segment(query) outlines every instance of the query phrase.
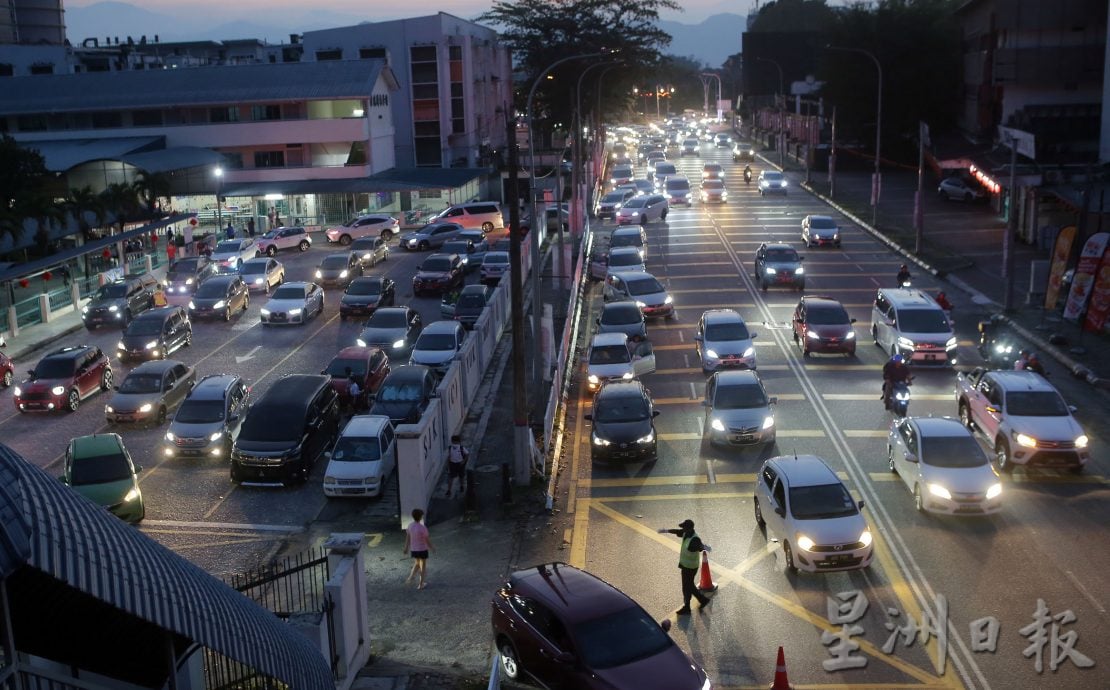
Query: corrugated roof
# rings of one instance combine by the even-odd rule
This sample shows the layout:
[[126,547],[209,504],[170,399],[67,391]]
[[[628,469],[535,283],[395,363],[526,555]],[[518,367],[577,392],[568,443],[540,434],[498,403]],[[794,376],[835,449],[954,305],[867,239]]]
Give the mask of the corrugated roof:
[[122,110],[199,105],[367,97],[384,69],[389,81],[393,78],[382,60],[333,61],[200,67],[162,70],[137,70],[15,77],[4,80],[5,89],[0,90],[0,115]]
[[164,148],[165,140],[164,136],[146,136],[142,137],[115,137],[33,141],[22,141],[18,144],[23,148],[37,151],[43,156],[46,169],[52,172],[64,172],[79,164],[94,160],[121,160],[123,156],[149,151],[153,148]]
[[164,629],[172,631],[298,689],[321,690],[334,687],[331,671],[325,659],[307,638],[265,609],[65,486],[0,443],[0,533],[6,537],[0,551],[0,576],[7,578],[24,563],[73,588]]

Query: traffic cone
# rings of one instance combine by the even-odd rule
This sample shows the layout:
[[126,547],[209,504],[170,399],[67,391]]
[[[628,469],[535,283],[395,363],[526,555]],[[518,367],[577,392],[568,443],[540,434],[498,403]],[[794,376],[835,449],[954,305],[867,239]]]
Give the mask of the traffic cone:
[[784,651],[781,645],[778,650],[776,669],[773,683],[769,690],[792,690],[792,686],[789,683],[785,664]]
[[713,582],[707,553],[703,550],[701,554],[702,559],[701,563],[699,576],[698,589],[703,592],[710,592],[718,590],[718,586]]

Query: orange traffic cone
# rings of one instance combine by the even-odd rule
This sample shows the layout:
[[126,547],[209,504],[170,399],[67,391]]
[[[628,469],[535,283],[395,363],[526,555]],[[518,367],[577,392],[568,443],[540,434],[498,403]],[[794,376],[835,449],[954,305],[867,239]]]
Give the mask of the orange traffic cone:
[[703,592],[710,592],[718,590],[717,584],[713,582],[707,553],[703,550],[700,557],[702,557],[697,588]]
[[792,690],[792,686],[789,683],[785,663],[783,646],[779,646],[774,681],[770,690]]

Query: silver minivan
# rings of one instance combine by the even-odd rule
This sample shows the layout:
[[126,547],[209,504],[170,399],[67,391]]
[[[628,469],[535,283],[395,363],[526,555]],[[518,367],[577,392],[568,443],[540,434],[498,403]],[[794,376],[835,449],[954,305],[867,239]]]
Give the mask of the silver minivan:
[[901,354],[908,364],[955,364],[958,342],[946,313],[931,296],[916,288],[884,288],[879,290],[873,305],[871,332],[875,344],[891,355]]

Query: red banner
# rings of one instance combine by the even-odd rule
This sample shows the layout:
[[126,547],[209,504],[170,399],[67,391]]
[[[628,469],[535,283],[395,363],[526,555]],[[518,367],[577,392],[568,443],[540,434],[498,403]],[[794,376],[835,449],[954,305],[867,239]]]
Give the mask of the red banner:
[[1084,329],[1093,332],[1101,332],[1105,325],[1110,312],[1110,248],[1104,252],[1095,277],[1094,285],[1092,289],[1086,318],[1084,324]]
[[1045,294],[1044,309],[1049,310],[1054,310],[1059,298],[1060,291],[1077,230],[1075,226],[1069,226],[1061,229],[1057,236],[1052,255],[1048,283]]
[[1077,266],[1075,270],[1071,288],[1063,315],[1063,319],[1078,322],[1094,283],[1095,274],[1110,239],[1110,234],[1104,232],[1093,235],[1084,243]]

